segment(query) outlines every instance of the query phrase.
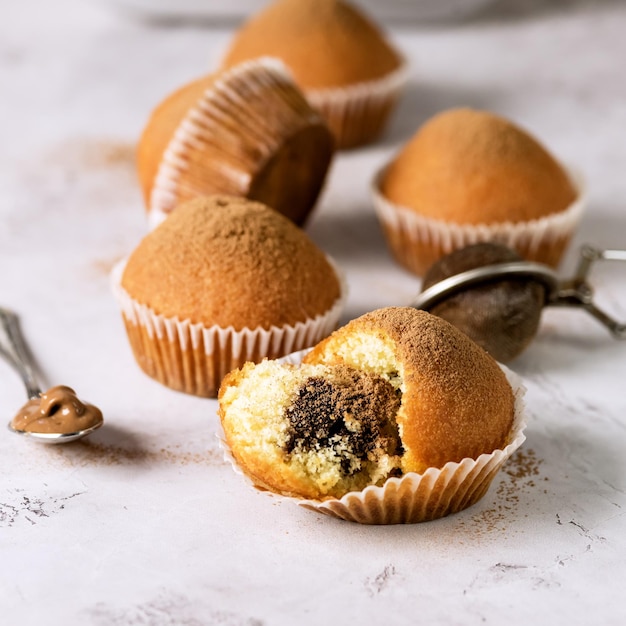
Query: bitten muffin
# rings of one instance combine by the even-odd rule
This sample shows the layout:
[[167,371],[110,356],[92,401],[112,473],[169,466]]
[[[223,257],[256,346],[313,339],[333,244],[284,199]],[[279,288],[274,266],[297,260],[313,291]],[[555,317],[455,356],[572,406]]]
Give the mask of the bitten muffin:
[[396,416],[403,447],[402,468],[404,472],[422,472],[430,467],[441,467],[449,461],[459,461],[466,457],[474,458],[506,445],[513,418],[513,394],[504,374],[492,357],[449,323],[426,312],[407,307],[390,307],[372,312],[354,320],[317,345],[304,359],[304,363],[346,365],[383,377],[399,390],[402,401]]
[[153,226],[159,223],[180,203],[199,196],[225,194],[244,197],[265,203],[300,225],[304,223],[314,206],[324,183],[334,150],[333,138],[323,118],[311,108],[280,62],[275,59],[258,59],[194,81],[171,94],[153,112],[139,140],[137,156],[138,173],[150,222]]
[[126,261],[115,269],[113,278],[132,348],[137,361],[145,372],[169,387],[201,396],[215,396],[224,374],[248,361],[259,361],[265,357],[275,358],[314,344],[334,329],[341,310],[342,286],[336,271],[322,251],[290,221],[265,205],[234,197],[214,196],[193,200],[179,206],[171,216],[144,238]]
[[287,496],[306,498],[306,506],[347,519],[369,523],[415,522],[432,519],[463,509],[482,497],[502,463],[523,440],[519,388],[514,391],[504,372],[484,350],[444,320],[409,307],[394,307],[375,311],[350,322],[308,352],[299,366],[270,361],[233,371],[225,378],[219,393],[219,412],[227,446],[237,464],[256,486]]
[[341,148],[353,147],[371,142],[382,132],[406,79],[405,61],[388,41],[377,25],[354,6],[342,0],[276,0],[246,22],[235,35],[223,62],[224,67],[231,67],[245,60],[266,56],[277,57],[284,61],[311,104],[325,116]]
[[304,365],[298,367],[273,361],[265,361],[255,366],[250,363],[228,374],[220,390],[220,414],[227,440],[238,463],[258,486],[287,495],[310,498],[340,497],[349,491],[360,490],[371,484],[380,484],[399,467],[400,442],[395,417],[400,401],[394,387],[381,377],[344,366],[337,367]]
[[514,248],[526,259],[557,265],[572,235],[581,213],[583,204],[582,190],[553,156],[533,137],[510,121],[487,112],[468,109],[453,109],[439,114],[427,121],[380,173],[375,182],[375,201],[389,245],[397,260],[419,276],[437,259],[455,249],[480,241],[496,241]]

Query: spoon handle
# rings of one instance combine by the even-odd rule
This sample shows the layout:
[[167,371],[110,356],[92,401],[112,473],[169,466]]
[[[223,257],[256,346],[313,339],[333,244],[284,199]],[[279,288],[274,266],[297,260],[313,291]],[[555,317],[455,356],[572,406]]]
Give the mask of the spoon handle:
[[41,390],[37,382],[34,363],[26,346],[23,336],[21,332],[17,315],[10,310],[0,307],[0,354],[15,370],[20,376],[25,386],[29,399],[39,397]]

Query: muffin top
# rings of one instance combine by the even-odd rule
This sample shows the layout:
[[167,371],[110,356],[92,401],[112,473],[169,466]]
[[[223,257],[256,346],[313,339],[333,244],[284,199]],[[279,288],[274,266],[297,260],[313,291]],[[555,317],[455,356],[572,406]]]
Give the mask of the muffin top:
[[412,209],[426,217],[462,224],[473,224],[526,221],[563,211],[576,199],[577,192],[565,171],[543,146],[527,133],[507,120],[487,112],[463,108],[442,112],[427,121],[392,161],[382,176],[380,187],[382,194],[393,203]]
[[340,296],[340,285],[335,271],[322,251],[292,222],[267,206],[244,199],[224,196],[213,196],[193,200],[181,205],[162,223],[144,238],[128,259],[122,278],[122,286],[135,301],[147,306],[158,314],[205,325],[231,326],[236,329],[292,325],[329,311]]
[[335,365],[343,364],[382,376],[398,389],[402,399],[396,418],[404,451],[402,462],[403,471],[423,472],[430,467],[441,467],[450,460],[458,462],[467,457],[474,458],[505,446],[513,423],[514,399],[511,387],[496,361],[463,333],[444,320],[426,312],[408,307],[388,307],[368,313],[352,321],[316,346],[305,358],[306,363]]
[[263,56],[273,56],[282,59],[289,67],[297,83],[304,89],[314,89],[338,87],[379,79],[398,69],[402,64],[402,58],[387,42],[377,26],[353,6],[341,0],[277,0],[244,24],[235,36],[224,60],[224,66],[229,67],[245,60]]

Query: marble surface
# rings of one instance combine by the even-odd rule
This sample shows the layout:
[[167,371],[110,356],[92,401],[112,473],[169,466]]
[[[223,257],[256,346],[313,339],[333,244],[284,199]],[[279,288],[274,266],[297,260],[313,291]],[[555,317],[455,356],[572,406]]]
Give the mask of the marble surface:
[[[216,64],[233,26],[153,25],[131,20],[105,3],[32,1],[5,5],[0,26],[0,120],[0,302],[18,312],[46,384],[68,383],[105,411],[106,425],[87,441],[62,448],[31,444],[4,430],[0,432],[0,598],[3,624],[216,624],[246,626],[331,623],[404,624],[623,624],[626,618],[622,589],[626,570],[626,394],[626,343],[613,340],[602,326],[581,311],[548,309],[534,344],[510,366],[525,379],[529,417],[526,442],[500,474],[483,500],[467,511],[436,522],[402,527],[363,527],[326,518],[252,490],[223,460],[216,437],[216,403],[171,392],[145,376],[134,363],[108,282],[109,268],[134,247],[147,228],[133,168],[133,146],[151,108],[169,91]],[[378,307],[409,302],[420,282],[394,265],[385,248],[366,183],[417,126],[436,111],[461,104],[491,109],[515,119],[543,139],[558,156],[582,170],[589,186],[590,206],[560,271],[572,273],[580,243],[626,249],[626,83],[623,78],[625,4],[617,1],[503,1],[465,23],[394,26],[394,38],[412,61],[411,83],[388,132],[378,145],[339,155],[308,233],[344,267],[351,288],[344,320]],[[599,303],[626,320],[626,266],[609,262],[592,273]],[[19,378],[0,362],[0,412],[7,421],[24,400]]]

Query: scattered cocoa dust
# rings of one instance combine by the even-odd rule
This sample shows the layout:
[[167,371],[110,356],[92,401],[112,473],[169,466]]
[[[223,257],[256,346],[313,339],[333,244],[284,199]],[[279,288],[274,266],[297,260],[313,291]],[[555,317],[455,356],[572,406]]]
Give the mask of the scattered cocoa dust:
[[87,142],[85,153],[84,153],[86,164],[90,164],[94,166],[107,165],[128,165],[134,168],[135,160],[135,146],[130,144],[110,141],[97,141],[92,144]]
[[122,256],[116,256],[118,257],[107,259],[96,259],[91,263],[91,267],[97,275],[109,276],[114,266],[121,260]]
[[46,161],[55,166],[70,170],[109,170],[115,168],[125,168],[134,173],[135,163],[135,145],[110,139],[86,138],[88,139],[73,139],[61,143],[46,155]]
[[472,530],[478,530],[485,533],[506,530],[511,518],[511,512],[517,510],[520,500],[520,496],[536,489],[539,481],[548,481],[548,476],[540,477],[540,468],[543,462],[532,449],[517,451],[502,468],[501,472],[505,476],[500,480],[495,493],[495,500],[492,507],[475,514],[466,520],[461,520],[461,526],[471,525]]
[[127,448],[82,440],[74,443],[70,446],[64,446],[62,450],[58,447],[52,447],[51,452],[56,458],[73,467],[83,467],[91,465],[107,466],[120,465],[132,465],[145,466],[166,463],[181,465],[200,465],[217,466],[224,463],[223,455],[219,449],[209,449],[203,452],[189,452],[181,451],[179,446],[161,448],[160,450],[150,450],[138,447],[131,447]]

